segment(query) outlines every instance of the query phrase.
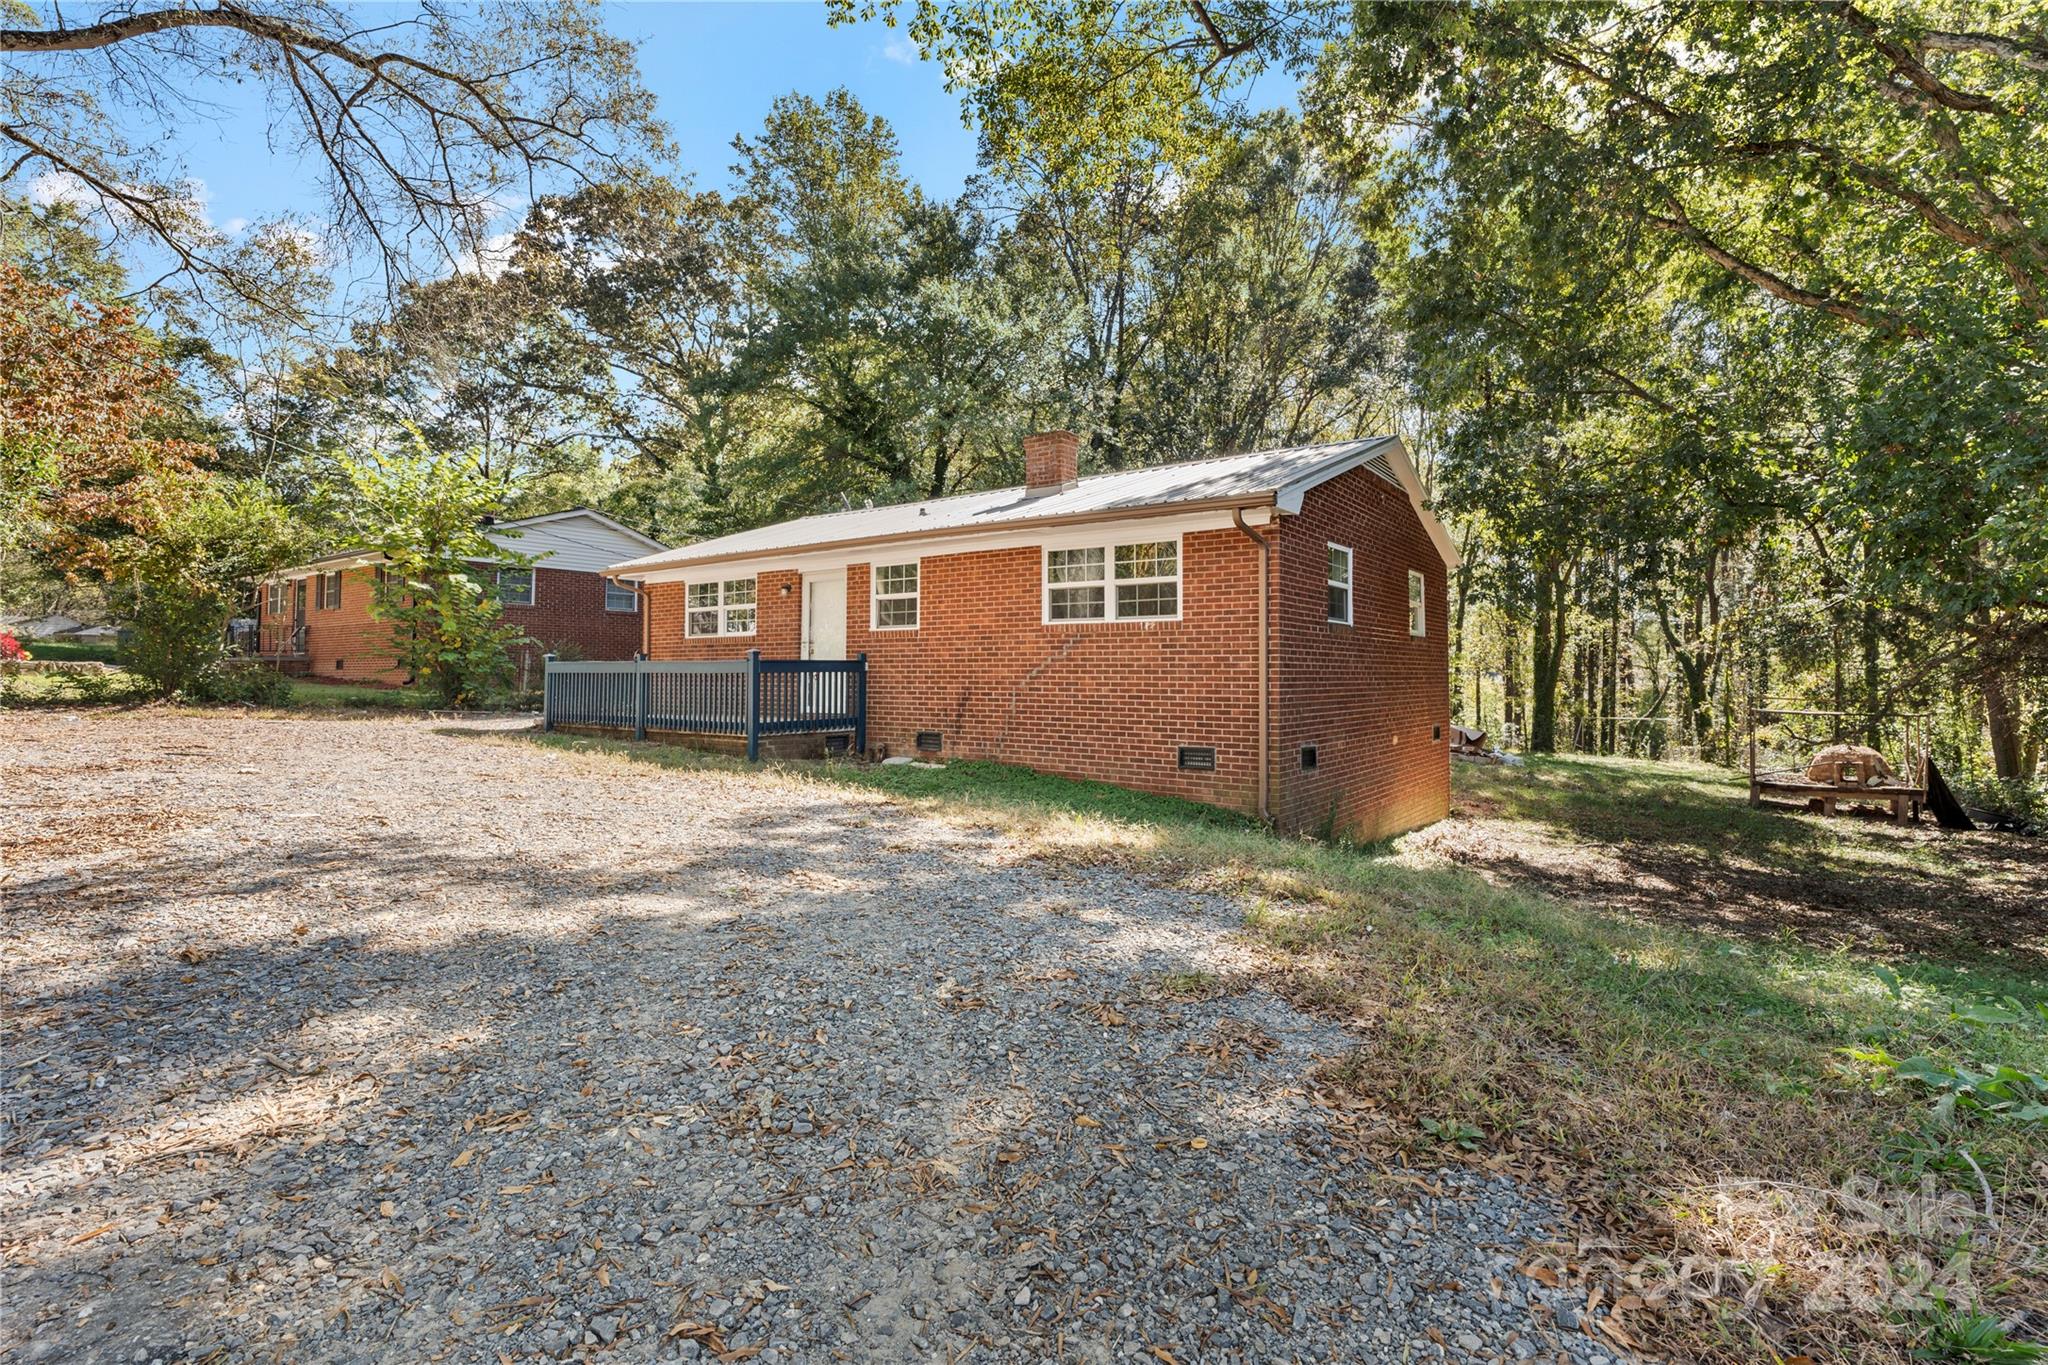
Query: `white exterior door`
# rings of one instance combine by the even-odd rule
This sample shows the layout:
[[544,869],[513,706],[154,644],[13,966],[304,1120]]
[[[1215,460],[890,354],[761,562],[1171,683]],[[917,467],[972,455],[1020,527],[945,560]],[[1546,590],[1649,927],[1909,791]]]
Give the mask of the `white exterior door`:
[[[802,577],[802,657],[807,660],[845,660],[847,639],[847,587],[846,570]],[[807,679],[803,689],[803,707],[807,714],[837,715],[846,709],[846,679],[840,675]]]
[[847,656],[847,582],[845,569],[830,573],[804,576],[802,580],[803,600],[802,623],[802,654],[805,659],[844,660]]

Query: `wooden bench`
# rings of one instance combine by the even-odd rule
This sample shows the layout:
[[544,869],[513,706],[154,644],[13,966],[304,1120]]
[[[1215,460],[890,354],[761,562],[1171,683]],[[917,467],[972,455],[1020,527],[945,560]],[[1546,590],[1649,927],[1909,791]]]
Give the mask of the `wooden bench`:
[[1926,794],[1924,788],[1887,783],[1876,787],[1848,787],[1814,782],[1797,773],[1768,773],[1751,776],[1750,805],[1759,806],[1764,797],[1787,797],[1801,802],[1807,809],[1831,817],[1836,815],[1838,804],[1871,804],[1889,806],[1895,823],[1916,822]]

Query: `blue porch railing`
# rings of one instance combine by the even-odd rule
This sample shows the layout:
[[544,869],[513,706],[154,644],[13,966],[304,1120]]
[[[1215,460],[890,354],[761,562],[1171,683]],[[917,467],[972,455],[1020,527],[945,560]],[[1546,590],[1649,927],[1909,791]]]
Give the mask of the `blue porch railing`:
[[745,736],[748,760],[757,760],[762,736],[850,731],[852,752],[866,751],[866,655],[850,660],[773,660],[753,649],[744,659],[706,662],[562,661],[547,655],[543,683],[543,729],[552,731],[560,724],[631,730],[637,740],[652,732]]

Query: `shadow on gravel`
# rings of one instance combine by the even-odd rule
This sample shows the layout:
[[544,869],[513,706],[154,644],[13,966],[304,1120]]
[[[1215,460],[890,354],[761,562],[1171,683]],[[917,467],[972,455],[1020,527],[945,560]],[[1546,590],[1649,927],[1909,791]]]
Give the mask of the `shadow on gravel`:
[[[756,1274],[808,1287],[807,1314],[891,1354],[931,1330],[925,1305],[1050,1342],[1075,1304],[1013,1303],[1018,1287],[1056,1288],[1073,1274],[1030,1252],[1034,1225],[1076,1218],[1075,1169],[1106,1166],[1192,1210],[1229,1206],[1250,1153],[1290,1141],[1307,1052],[1216,1072],[1201,1051],[1226,1007],[1140,1001],[1158,975],[1196,965],[1182,946],[1190,904],[1169,893],[1135,895],[1117,876],[994,867],[971,837],[904,846],[898,821],[881,808],[809,802],[781,815],[707,813],[705,843],[562,867],[543,856],[451,853],[438,834],[306,835],[279,864],[179,853],[122,871],[123,896],[94,905],[91,886],[15,893],[22,923],[46,916],[106,954],[102,969],[9,976],[7,1012],[35,1029],[38,1056],[9,1059],[22,1079],[10,1099],[6,1202],[35,1284],[15,1301],[14,1326],[80,1360],[285,1346],[310,1359],[427,1354],[463,1337],[446,1310],[499,1326],[486,1303],[552,1297],[590,1317],[622,1295],[590,1275],[596,1265],[658,1297],[618,1316],[665,1327],[684,1272],[729,1301]],[[707,1210],[740,1220],[737,1245],[688,1230]],[[1086,1215],[1105,1239],[1139,1206],[1117,1199]],[[1164,1273],[1161,1262],[1108,1267],[1105,1282]],[[1271,1028],[1317,1031],[1268,1000]],[[1261,1157],[1261,1188],[1301,1172]],[[846,1216],[806,1219],[806,1191]],[[66,1325],[31,1330],[30,1316],[62,1307]],[[679,1187],[679,1160],[714,1176]],[[298,907],[289,923],[269,903],[284,892]],[[508,1238],[528,1250],[496,1270]],[[1182,1222],[1175,1255],[1201,1242]]]

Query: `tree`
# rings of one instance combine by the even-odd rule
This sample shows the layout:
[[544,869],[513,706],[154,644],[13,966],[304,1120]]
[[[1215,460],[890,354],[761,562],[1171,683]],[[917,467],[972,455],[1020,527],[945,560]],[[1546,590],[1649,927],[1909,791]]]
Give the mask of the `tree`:
[[964,206],[933,203],[909,183],[901,168],[894,132],[842,89],[820,102],[797,94],[778,99],[760,136],[736,142],[746,217],[755,230],[745,289],[757,312],[734,358],[727,392],[770,397],[785,416],[779,432],[751,453],[749,478],[776,492],[771,511],[812,510],[854,498],[936,497],[975,483],[978,471],[1009,469],[1023,428],[1017,420],[1051,340],[1029,298],[1010,292],[993,267],[991,225]]
[[[1885,613],[1911,622],[1927,661],[1978,688],[2001,771],[2017,770],[2027,723],[2010,701],[2048,673],[2048,536],[2039,493],[2048,480],[2048,223],[2048,163],[2037,152],[2048,95],[2048,37],[2007,4],[1908,1],[1873,12],[1849,2],[1779,7],[1580,4],[1273,6],[1180,0],[957,6],[912,6],[912,34],[967,87],[998,145],[1013,145],[1043,120],[1073,136],[1091,102],[1141,138],[1208,123],[1242,81],[1279,62],[1306,75],[1305,113],[1317,146],[1360,187],[1363,213],[1400,273],[1437,277],[1414,292],[1478,320],[1447,285],[1496,241],[1515,242],[1512,287],[1487,291],[1495,311],[1468,334],[1517,346],[1528,397],[1553,405],[1543,423],[1628,416],[1653,430],[1612,450],[1634,473],[1611,486],[1639,513],[1686,495],[1669,538],[1705,537],[1654,563],[1693,566],[1691,598],[1710,592],[1732,516],[1752,542],[1777,515],[1855,548],[1837,565],[1835,600],[1884,604],[1860,633],[1882,644]],[[1595,298],[1626,299],[1630,284],[1658,307],[1617,309],[1633,330],[1596,325]],[[1649,331],[1670,323],[1696,337],[1664,371]],[[1704,662],[1704,639],[1678,633],[1687,667]],[[1410,335],[1419,367],[1447,360]],[[1688,372],[1705,382],[1701,393],[1659,380]]]
[[378,618],[392,623],[392,660],[453,705],[475,700],[503,681],[509,670],[509,650],[527,641],[520,628],[504,623],[492,569],[530,567],[532,561],[502,547],[486,531],[507,502],[507,484],[484,474],[472,454],[435,453],[420,440],[404,454],[343,455],[340,460],[339,517],[353,545],[383,557],[371,607]]
[[285,561],[301,543],[298,525],[261,484],[222,478],[205,470],[208,447],[163,431],[179,427],[172,370],[157,354],[156,337],[137,326],[130,308],[75,300],[57,286],[32,282],[12,265],[0,265],[0,523],[24,546],[59,573],[100,583],[116,616],[134,629],[130,665],[165,695],[197,689],[217,671],[227,648],[224,627],[251,579]]
[[[105,3],[81,23],[62,14],[54,26],[0,28],[0,184],[48,176],[115,240],[137,240],[168,255],[171,271],[261,308],[284,306],[269,278],[230,257],[227,237],[210,224],[181,171],[161,150],[170,129],[218,116],[205,97],[212,83],[253,81],[268,99],[271,144],[323,168],[329,200],[323,234],[332,253],[368,248],[394,282],[419,275],[425,262],[454,267],[483,257],[488,225],[509,193],[534,194],[537,180],[591,165],[615,165],[638,144],[659,144],[649,96],[639,87],[630,45],[605,32],[598,9],[579,0],[529,0],[480,8],[425,0],[391,21],[365,27],[350,7],[318,0],[202,5]],[[117,131],[116,116],[143,121],[133,136]]]

